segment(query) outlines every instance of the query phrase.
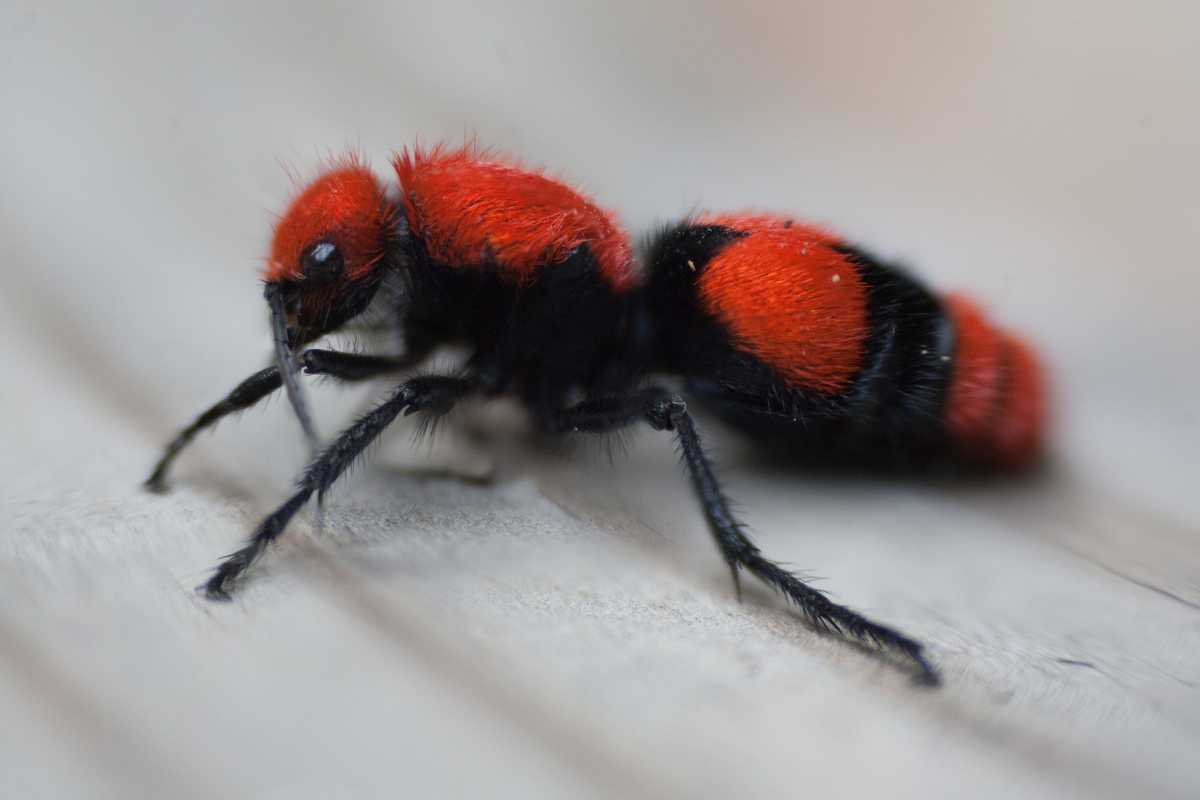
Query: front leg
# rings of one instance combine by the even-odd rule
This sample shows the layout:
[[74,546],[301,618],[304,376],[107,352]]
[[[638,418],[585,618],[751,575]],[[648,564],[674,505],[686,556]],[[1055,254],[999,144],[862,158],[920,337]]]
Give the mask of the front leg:
[[[199,433],[211,427],[228,415],[250,408],[280,388],[282,380],[277,366],[271,366],[253,374],[238,385],[223,399],[205,411],[192,423],[177,434],[167,446],[144,485],[149,490],[162,493],[166,490],[168,473],[175,459]],[[344,381],[359,381],[408,368],[417,363],[424,354],[400,358],[369,356],[316,349],[306,351],[300,356],[305,373],[326,375]]]
[[917,679],[926,686],[940,683],[938,672],[923,656],[923,645],[899,631],[869,619],[830,600],[825,593],[810,586],[800,578],[763,556],[732,512],[703,448],[693,420],[683,399],[662,388],[653,387],[622,396],[592,400],[553,414],[547,422],[551,429],[560,432],[607,432],[643,418],[654,429],[675,432],[695,493],[700,501],[712,535],[732,574],[737,588],[739,571],[744,568],[793,602],[814,626],[824,631],[833,630],[861,641],[895,651],[912,660],[919,669]]
[[291,498],[261,522],[245,546],[225,559],[203,588],[209,599],[228,599],[230,590],[239,577],[254,563],[268,545],[278,537],[292,518],[315,492],[320,498],[381,432],[403,411],[406,415],[421,411],[438,415],[447,413],[456,403],[477,388],[474,379],[445,376],[423,376],[407,381],[398,388],[392,396],[347,429],[308,466],[297,485],[297,491]]

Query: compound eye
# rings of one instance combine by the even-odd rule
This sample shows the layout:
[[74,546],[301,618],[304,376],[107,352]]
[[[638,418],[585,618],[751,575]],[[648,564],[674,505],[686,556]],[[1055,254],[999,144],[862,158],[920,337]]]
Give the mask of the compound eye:
[[341,252],[332,242],[323,241],[315,244],[306,250],[302,258],[302,268],[306,281],[314,283],[324,283],[341,278],[344,271],[344,264]]

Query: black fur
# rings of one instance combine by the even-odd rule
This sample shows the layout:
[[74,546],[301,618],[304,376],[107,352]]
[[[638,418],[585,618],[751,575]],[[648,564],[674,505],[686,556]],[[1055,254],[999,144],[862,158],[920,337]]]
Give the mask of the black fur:
[[[676,435],[688,473],[716,542],[735,579],[743,568],[782,593],[816,626],[872,643],[911,659],[921,682],[934,685],[939,678],[915,640],[839,605],[760,553],[730,510],[682,397],[659,387],[642,388],[641,383],[658,374],[683,378],[688,393],[709,403],[735,424],[773,439],[792,437],[812,458],[866,457],[910,444],[919,450],[939,442],[938,420],[948,372],[939,356],[950,351],[940,306],[915,283],[858,251],[846,251],[870,288],[871,333],[861,376],[845,393],[831,398],[786,384],[769,367],[738,348],[718,322],[700,309],[694,279],[717,252],[744,234],[726,228],[685,224],[661,232],[648,246],[648,278],[640,288],[618,292],[605,280],[589,247],[581,246],[562,262],[542,265],[529,283],[514,283],[498,263],[444,264],[432,260],[419,237],[404,235],[403,220],[380,271],[402,282],[404,301],[395,305],[396,323],[416,361],[439,345],[463,344],[470,355],[460,377],[427,376],[402,382],[391,398],[342,433],[305,471],[293,496],[260,524],[245,547],[228,557],[205,586],[209,597],[223,598],[314,493],[319,498],[397,414],[421,410],[438,416],[467,394],[512,395],[522,399],[535,423],[549,433],[610,432],[640,421]],[[197,431],[279,388],[278,371],[257,374],[185,430],[170,446],[149,482],[160,487],[170,462]],[[308,370],[356,380],[395,367],[397,362],[309,351],[302,359]],[[327,329],[292,331],[294,344],[305,342],[363,311],[384,275],[338,304]],[[284,286],[284,296],[298,294],[304,286]]]
[[[144,485],[150,490],[161,493],[167,489],[166,479],[175,458],[199,433],[214,426],[224,417],[251,407],[278,389],[282,384],[278,367],[273,365],[253,374],[232,390],[228,396],[201,414],[195,421],[180,432],[169,444]],[[327,376],[343,381],[355,381],[364,380],[411,366],[413,360],[368,356],[314,349],[303,352],[301,362],[306,373]]]
[[742,235],[732,229],[684,224],[661,233],[649,248],[650,277],[647,289],[650,317],[655,321],[656,370],[685,377],[689,393],[734,426],[751,434],[763,447],[786,451],[790,459],[824,466],[835,464],[888,468],[922,466],[954,458],[943,425],[942,411],[952,370],[953,330],[937,299],[903,271],[850,247],[837,248],[857,269],[868,289],[869,332],[861,372],[844,392],[832,396],[790,384],[775,371],[735,343],[723,324],[701,306],[695,281],[722,247]]
[[289,521],[314,492],[321,496],[370,444],[403,410],[407,415],[420,410],[439,415],[448,412],[457,401],[475,388],[474,382],[466,379],[443,376],[426,376],[413,379],[401,385],[392,397],[364,416],[348,429],[331,445],[321,452],[304,473],[293,496],[260,524],[245,546],[225,559],[204,588],[209,598],[228,599],[230,585],[284,529]]
[[868,311],[871,329],[866,348],[865,367],[848,394],[848,411],[863,458],[875,461],[888,460],[908,467],[947,452],[949,441],[943,426],[945,400],[952,374],[953,328],[939,301],[901,268],[883,263],[856,248],[846,246],[839,248],[855,265],[868,288]]
[[551,428],[559,432],[607,432],[629,424],[641,417],[655,429],[675,432],[694,490],[700,499],[715,542],[729,566],[735,587],[740,598],[739,570],[746,569],[795,604],[814,626],[825,631],[836,631],[859,640],[893,650],[913,660],[918,667],[917,680],[932,687],[940,682],[939,674],[924,657],[921,644],[892,628],[879,624],[829,600],[827,596],[781,566],[763,556],[734,515],[707,458],[693,420],[682,397],[659,387],[651,387],[631,394],[606,400],[589,401],[557,413],[552,417]]
[[282,383],[278,367],[270,366],[252,375],[243,381],[223,399],[198,416],[196,420],[181,431],[169,442],[144,485],[147,489],[162,493],[167,488],[166,477],[174,460],[199,432],[211,427],[224,417],[253,406],[280,387]]

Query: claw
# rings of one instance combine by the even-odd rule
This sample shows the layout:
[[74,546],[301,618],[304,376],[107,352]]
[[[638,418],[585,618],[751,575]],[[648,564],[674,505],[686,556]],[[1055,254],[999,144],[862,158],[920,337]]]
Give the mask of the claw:
[[167,493],[169,488],[164,477],[155,473],[145,480],[142,485],[145,490],[152,493],[161,495]]
[[936,688],[940,686],[942,681],[938,670],[930,663],[925,658],[919,649],[909,655],[919,668],[919,672],[912,679],[913,684],[918,686],[930,688]]
[[728,562],[735,591],[735,595],[738,603],[741,603],[743,598],[738,566],[736,562]]
[[231,594],[224,587],[224,581],[219,579],[219,576],[215,576],[204,584],[196,587],[196,591],[203,594],[207,600],[215,602],[230,602],[232,598]]
[[324,492],[322,491],[317,494],[317,499],[313,522],[314,532],[317,538],[323,538],[325,519]]

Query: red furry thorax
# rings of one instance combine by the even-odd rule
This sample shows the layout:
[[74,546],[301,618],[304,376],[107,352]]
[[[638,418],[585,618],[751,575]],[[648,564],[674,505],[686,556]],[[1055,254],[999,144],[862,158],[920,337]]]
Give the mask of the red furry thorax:
[[633,254],[626,234],[613,215],[564,183],[467,146],[460,148],[407,149],[396,155],[393,164],[398,175],[411,228],[433,259],[453,267],[495,264],[502,274],[521,284],[532,280],[540,268],[564,261],[582,245],[589,246],[603,276],[615,290],[629,290],[636,282]]

